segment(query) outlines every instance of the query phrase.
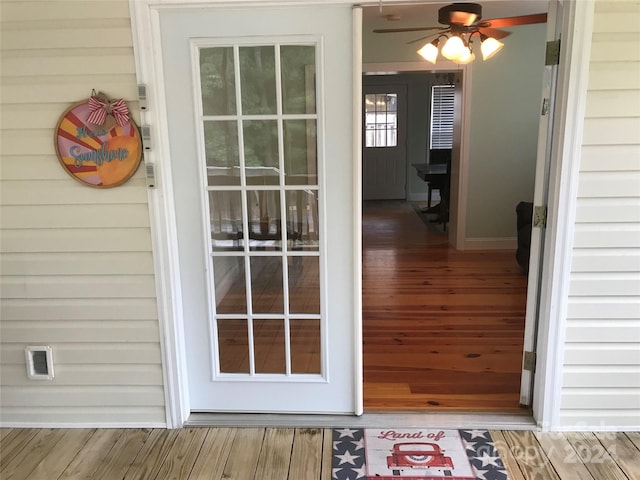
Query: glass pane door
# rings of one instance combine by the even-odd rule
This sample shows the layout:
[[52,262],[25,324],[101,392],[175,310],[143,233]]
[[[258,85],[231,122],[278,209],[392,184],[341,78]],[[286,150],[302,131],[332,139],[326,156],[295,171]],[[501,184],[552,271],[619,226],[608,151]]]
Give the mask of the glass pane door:
[[198,107],[204,172],[203,193],[207,214],[208,245],[211,263],[210,298],[213,321],[215,377],[228,379],[277,375],[280,380],[303,374],[321,375],[323,371],[322,344],[321,264],[319,195],[316,94],[316,46],[301,44],[262,44],[254,45],[203,46],[198,49],[200,98]]

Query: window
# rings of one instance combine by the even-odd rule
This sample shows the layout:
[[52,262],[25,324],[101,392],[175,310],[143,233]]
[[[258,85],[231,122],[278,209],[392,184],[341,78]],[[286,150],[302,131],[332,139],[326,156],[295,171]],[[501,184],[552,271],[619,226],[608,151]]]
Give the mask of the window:
[[366,133],[365,142],[366,147],[393,147],[397,146],[397,130],[398,126],[397,117],[397,94],[365,94],[365,129]]
[[430,149],[451,149],[453,142],[454,108],[454,103],[455,85],[434,85],[431,89],[431,107],[430,130]]

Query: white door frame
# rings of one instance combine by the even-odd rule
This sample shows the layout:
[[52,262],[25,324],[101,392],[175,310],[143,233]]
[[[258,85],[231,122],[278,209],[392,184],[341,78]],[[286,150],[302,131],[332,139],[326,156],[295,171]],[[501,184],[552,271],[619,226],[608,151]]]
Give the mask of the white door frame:
[[[594,5],[593,0],[565,1],[562,34],[562,47],[553,135],[554,146],[551,157],[551,178],[553,183],[549,185],[548,226],[545,235],[544,273],[542,278],[538,340],[539,349],[534,391],[533,412],[538,425],[546,430],[557,428],[560,405],[566,317],[575,213],[578,172],[582,139]],[[167,428],[180,428],[190,415],[178,256],[175,214],[173,208],[173,185],[169,165],[168,126],[159,38],[159,11],[163,8],[242,5],[327,4],[327,0],[257,0],[250,2],[243,0],[130,0],[130,7],[137,81],[147,86],[147,109],[141,112],[141,124],[151,127],[153,139],[152,149],[144,153],[146,166],[154,165],[156,175],[156,188],[148,189],[148,196],[164,381]],[[354,46],[353,124],[354,132],[354,246],[354,311],[355,393],[355,415],[362,414],[362,362],[361,245],[361,144],[361,53],[360,49],[362,16],[360,9],[356,8],[353,16]],[[333,3],[356,5],[354,0],[329,0]],[[438,3],[439,0],[430,0],[424,3]],[[401,3],[405,0],[384,0]]]
[[465,240],[468,174],[468,155],[470,110],[466,106],[470,103],[472,71],[467,65],[460,65],[448,60],[440,60],[436,65],[425,62],[401,62],[379,63],[367,63],[362,65],[362,72],[370,74],[389,72],[399,73],[427,71],[425,72],[453,71],[460,72],[462,80],[462,106],[461,110],[462,121],[461,127],[462,135],[459,158],[458,171],[456,178],[452,178],[450,193],[449,232],[448,236],[450,244],[457,250],[464,249]]

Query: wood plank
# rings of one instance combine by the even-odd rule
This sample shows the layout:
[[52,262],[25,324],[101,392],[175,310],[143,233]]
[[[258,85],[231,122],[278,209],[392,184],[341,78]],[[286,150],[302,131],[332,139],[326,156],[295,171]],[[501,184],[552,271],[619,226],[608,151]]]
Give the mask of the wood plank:
[[180,431],[179,429],[164,430],[154,429],[150,434],[122,480],[138,480],[155,479],[161,467],[168,455]]
[[[611,204],[613,209],[618,204],[634,212],[637,211],[637,203],[634,203],[633,198],[638,198],[638,185],[640,182],[640,172],[624,172],[613,171],[609,172],[580,172],[578,188],[578,196],[583,204],[596,204],[604,205]],[[575,220],[588,223],[599,218],[590,219],[589,217],[583,220],[583,213],[580,211],[581,217]],[[593,129],[602,128],[607,128],[606,125],[594,125]],[[618,197],[631,197],[627,200]],[[610,215],[615,215],[612,211]],[[635,135],[639,134],[636,130]],[[618,144],[624,144],[624,141]],[[602,210],[598,213],[602,214]]]
[[640,367],[628,366],[616,366],[603,367],[595,366],[566,366],[563,372],[563,385],[565,388],[586,387],[609,387],[616,388],[625,387],[640,388]]
[[224,468],[222,477],[226,480],[242,480],[253,479],[255,473],[264,435],[264,429],[260,428],[240,428],[236,433],[230,454]]
[[288,478],[291,480],[307,478],[311,479],[319,478],[321,474],[323,429],[296,429],[291,457],[291,464]]
[[322,452],[321,473],[320,480],[332,480],[332,470],[333,448],[333,429],[329,428],[325,428],[323,433]]
[[95,405],[120,407],[124,405],[131,406],[164,406],[164,394],[162,386],[139,386],[133,385],[116,388],[112,386],[101,386],[75,387],[72,392],[66,387],[59,387],[51,385],[47,389],[47,395],[40,395],[42,388],[37,386],[23,387],[3,386],[3,406],[39,407],[40,408],[60,406],[67,407]]
[[640,302],[636,301],[632,299],[624,301],[611,301],[611,299],[595,297],[593,298],[569,298],[567,318],[572,319],[637,319],[640,306]]
[[[581,172],[592,171],[631,171],[640,169],[640,145],[609,145],[605,146],[582,146],[582,155],[580,167]],[[603,163],[603,158],[607,158],[609,161]]]
[[185,428],[180,431],[177,436],[167,457],[159,470],[156,480],[180,480],[188,478],[207,433],[207,429],[197,428]]
[[110,451],[102,460],[97,470],[96,480],[109,480],[117,478],[121,479],[129,469],[150,433],[149,429],[126,429]]
[[50,450],[46,457],[42,459],[25,480],[46,480],[57,479],[64,471],[82,448],[89,440],[95,432],[95,429],[70,429],[65,431],[63,438]]
[[222,479],[223,471],[230,453],[237,430],[234,428],[211,428],[208,432],[192,471],[188,480],[218,480]]
[[103,275],[85,275],[11,276],[3,277],[1,282],[2,288],[2,296],[7,299],[38,298],[42,299],[61,298],[155,298],[155,283],[153,275]]
[[616,343],[640,343],[640,320],[617,320],[603,319],[591,320],[569,320],[567,328],[567,342],[572,343],[589,342]]
[[635,445],[638,450],[640,450],[640,432],[626,432],[626,435],[629,440]]
[[97,467],[106,456],[116,443],[122,434],[124,430],[116,429],[98,429],[82,447],[66,469],[63,472],[58,480],[71,479],[85,479],[92,478],[97,471]]
[[46,456],[51,449],[57,444],[64,435],[64,430],[54,429],[41,429],[36,434],[25,446],[11,461],[4,464],[0,473],[0,477],[4,480],[10,480],[12,479],[21,480],[28,476],[35,468]]
[[[69,182],[67,178],[61,181],[41,180],[3,180],[0,195],[0,199],[3,205],[65,205],[80,204],[96,202],[95,192],[78,182]],[[105,195],[102,199],[102,203],[115,204],[147,204],[146,182],[142,177],[130,178],[125,184],[118,186],[119,195]]]
[[561,480],[547,457],[544,450],[540,445],[532,431],[509,431],[503,433],[511,454],[515,457],[522,472],[527,480]]
[[157,309],[155,299],[100,299],[93,298],[89,299],[78,299],[14,300],[2,299],[2,319],[9,321],[81,321],[76,323],[93,320],[150,320],[157,321]]
[[[640,116],[640,90],[623,91],[592,91],[587,93],[587,99],[585,116],[588,118],[599,117],[636,117]],[[636,61],[640,61],[640,49],[635,49],[635,53],[638,57]],[[609,50],[611,54],[615,50]],[[607,46],[612,46],[610,42]],[[602,48],[602,44],[598,47]]]
[[46,229],[76,228],[80,229],[113,227],[114,228],[136,228],[149,227],[149,212],[146,204],[131,204],[121,205],[96,203],[89,205],[74,205],[72,209],[57,205],[9,206],[2,206],[1,213],[3,220],[3,229],[22,229],[26,228],[35,229],[41,228]]
[[626,272],[635,272],[640,271],[640,256],[635,249],[605,249],[607,250],[593,248],[591,249],[574,249],[572,259],[572,272]]
[[[2,73],[3,77],[14,76],[18,77],[45,75],[84,75],[89,71],[95,74],[107,75],[114,74],[135,74],[135,68],[133,58],[130,51],[122,54],[102,55],[96,55],[78,54],[74,57],[69,56],[47,55],[44,50],[27,51],[28,53],[34,52],[38,55],[27,55],[20,57],[3,58],[3,68]],[[18,127],[14,123],[13,128]]]
[[[633,90],[637,89],[637,79],[640,75],[640,62],[614,61],[591,63],[589,67],[589,79],[588,90]],[[608,144],[616,144],[615,141],[607,141]],[[626,144],[631,142],[622,142]]]
[[[67,406],[49,407],[45,408],[37,406],[25,407],[19,406],[3,407],[3,420],[21,425],[45,425],[52,424],[72,428],[79,425],[98,425],[107,426],[115,424],[143,425],[149,427],[164,428],[166,420],[166,411],[164,406],[116,406],[106,407],[98,404],[72,407]],[[117,384],[113,388],[118,389]]]
[[[78,385],[89,386],[122,385],[126,386],[131,385],[145,386],[152,385],[164,385],[161,365],[55,365],[56,385],[74,387]],[[24,376],[25,365],[4,365],[2,369],[3,384],[13,386],[28,386],[33,385],[33,381]]]
[[292,462],[292,445],[294,441],[294,432],[297,437],[297,430],[280,428],[276,429],[268,428],[265,431],[262,447],[258,461],[255,475],[255,479],[272,478],[284,479],[289,478],[293,479],[298,478],[313,478],[311,477],[298,477],[289,475],[290,462]]
[[2,275],[63,275],[76,274],[81,275],[94,274],[98,271],[103,275],[121,275],[125,274],[142,275],[154,275],[153,258],[152,252],[59,252],[55,253],[45,252],[34,252],[32,253],[4,253],[2,260]]
[[[93,252],[97,251],[118,252],[151,252],[151,246],[150,230],[146,228],[133,227],[129,228],[101,228],[47,229],[30,228],[10,230],[4,230],[0,232],[2,241],[0,247],[2,252],[20,252],[24,253],[39,252]],[[127,241],[123,242],[124,237]]]
[[[115,26],[110,26],[95,29],[85,28],[50,30],[38,35],[34,34],[34,30],[30,29],[3,31],[3,48],[9,50],[32,49],[63,49],[69,47],[77,47],[77,38],[84,38],[83,46],[87,48],[100,47],[131,47],[131,27],[128,21],[124,19],[115,19]],[[109,91],[105,86],[105,91]]]
[[0,428],[0,448],[2,448],[2,442],[4,439],[15,431],[15,429],[11,428]]
[[599,432],[594,434],[599,442],[603,445],[607,452],[629,479],[640,478],[640,452],[628,436],[621,432]]
[[[160,347],[158,343],[139,343],[133,342],[129,344],[116,343],[94,344],[83,344],[57,343],[54,358],[57,363],[78,364],[161,364]],[[24,346],[14,344],[5,344],[0,352],[0,360],[2,364],[17,364],[24,363]]]
[[158,322],[153,320],[107,320],[95,321],[89,320],[85,322],[52,320],[48,321],[14,321],[8,320],[3,322],[3,341],[7,343],[20,343],[47,342],[52,343],[65,342],[72,338],[77,342],[101,343],[106,342],[154,342],[159,341]]
[[565,356],[565,365],[640,365],[640,351],[637,344],[626,344],[622,343],[614,344],[582,343],[572,344],[571,343],[566,345]]
[[499,454],[503,464],[506,468],[509,480],[525,480],[514,454],[512,454],[508,443],[502,431],[490,431],[490,434],[493,440],[495,447]]
[[[593,189],[598,182],[590,178],[582,182],[583,191],[588,197],[578,199],[576,217],[576,221],[582,223],[631,223],[636,221],[640,216],[640,203],[637,198],[629,197],[629,192],[624,190],[624,184],[627,182],[620,182],[619,188],[615,194],[606,190],[603,184],[596,194],[588,191]],[[599,172],[600,177],[605,176]],[[589,175],[596,172],[588,172]]]
[[[72,19],[77,20],[82,20],[95,18],[95,11],[92,9],[81,8],[82,2],[72,1],[59,1],[54,4],[47,0],[39,0],[41,1],[15,2],[3,2],[2,13],[2,18],[3,22],[7,22],[37,20],[45,20],[55,24],[56,20]],[[104,18],[129,18],[129,10],[127,2],[123,1],[109,1],[109,8],[104,8]]]
[[0,471],[14,459],[25,447],[38,432],[38,429],[14,429],[12,433],[5,437],[0,445]]
[[562,433],[550,433],[534,432],[534,434],[560,478],[565,479],[594,480],[600,479],[594,479],[582,462],[568,460],[574,460],[575,452],[572,446]]
[[593,433],[587,433],[575,432],[566,434],[566,438],[574,448],[575,454],[567,458],[567,461],[582,462],[586,467],[595,479],[620,480],[629,480],[623,472],[616,464],[604,447],[598,440]]

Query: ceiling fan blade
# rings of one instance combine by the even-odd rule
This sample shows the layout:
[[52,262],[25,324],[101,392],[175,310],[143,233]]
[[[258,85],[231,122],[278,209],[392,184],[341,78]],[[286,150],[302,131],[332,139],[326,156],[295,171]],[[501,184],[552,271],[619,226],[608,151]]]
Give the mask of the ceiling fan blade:
[[422,31],[435,30],[447,30],[449,27],[410,27],[406,28],[401,28],[379,29],[374,29],[373,32],[376,33],[387,33],[410,32]]
[[546,23],[547,19],[547,13],[542,13],[538,14],[535,14],[519,16],[500,18],[487,20],[483,20],[482,23],[487,23],[493,28],[502,28],[514,26],[523,25],[542,23]]
[[499,30],[494,28],[484,27],[478,28],[478,30],[483,34],[489,37],[495,38],[497,40],[504,38],[510,35],[512,33],[503,30]]
[[426,35],[406,42],[407,45],[419,42],[429,38],[435,39],[436,38],[433,33]]

